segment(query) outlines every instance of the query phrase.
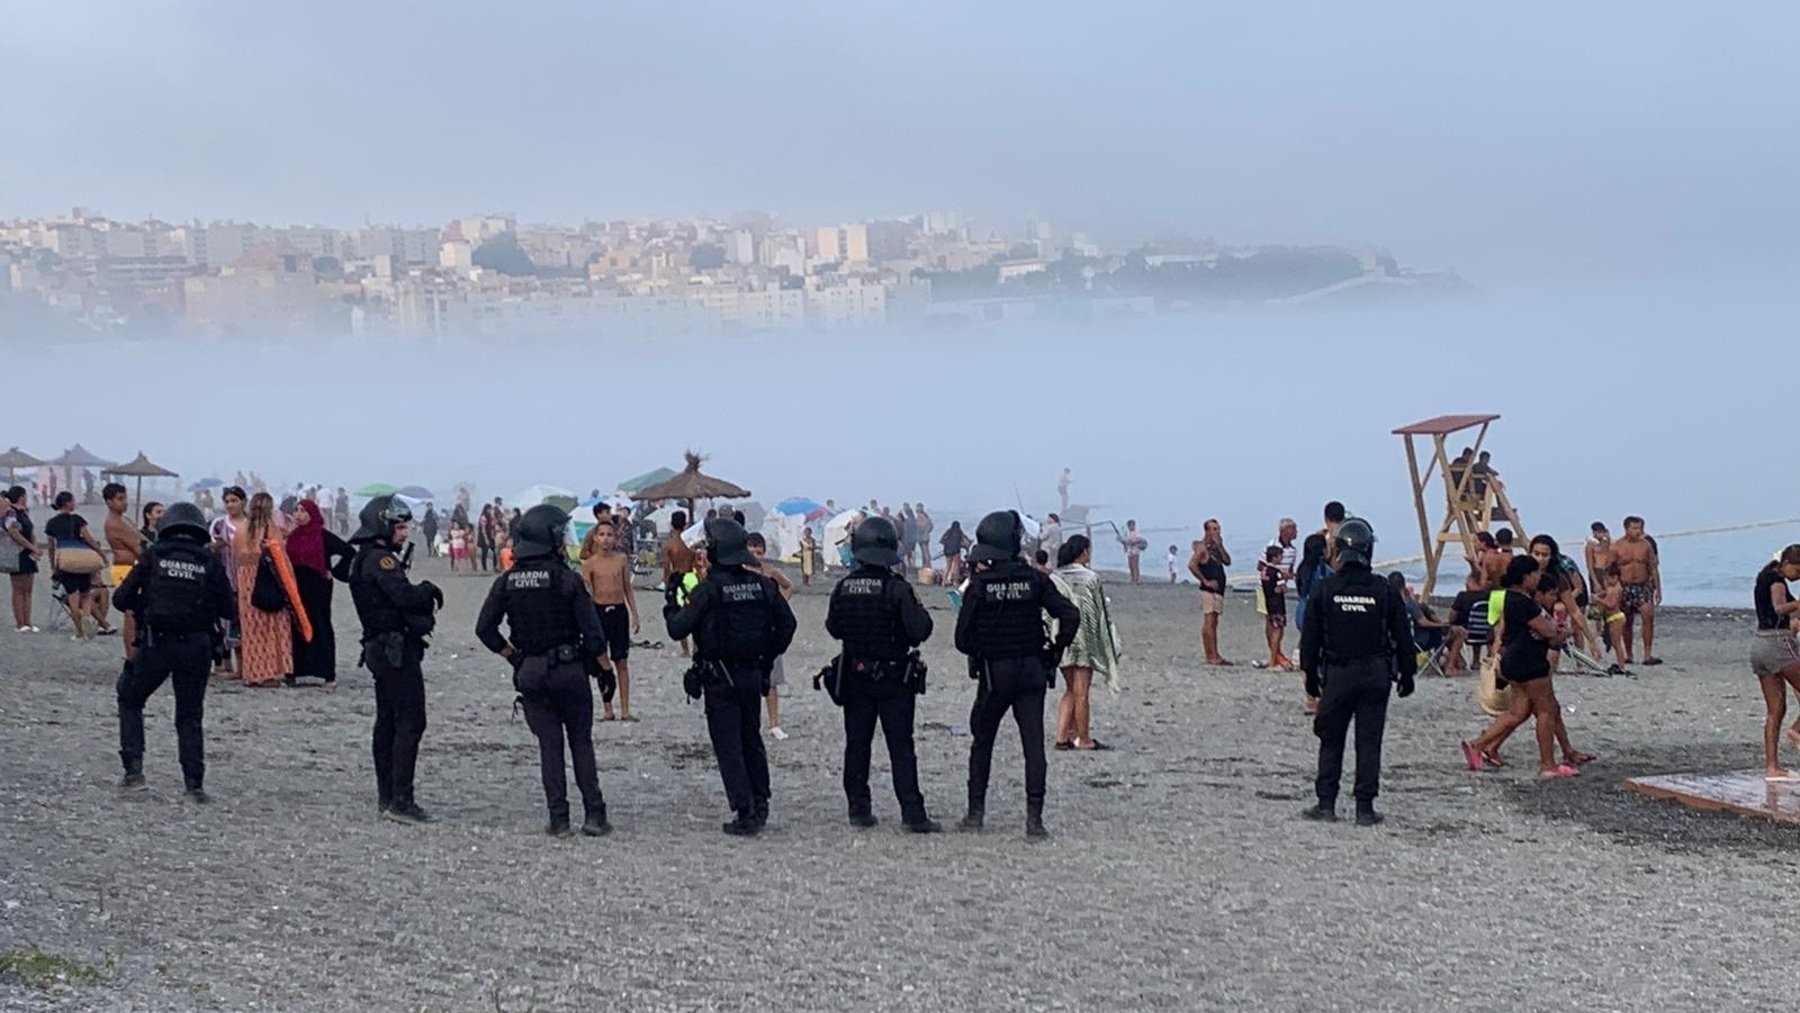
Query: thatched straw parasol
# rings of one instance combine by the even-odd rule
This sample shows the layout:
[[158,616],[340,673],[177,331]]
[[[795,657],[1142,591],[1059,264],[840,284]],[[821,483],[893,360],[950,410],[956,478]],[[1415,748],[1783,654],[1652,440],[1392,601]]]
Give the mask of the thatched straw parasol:
[[643,501],[675,500],[685,502],[691,510],[695,500],[705,499],[742,499],[752,495],[749,491],[727,481],[706,475],[699,470],[704,458],[690,450],[685,453],[685,469],[671,479],[644,487],[631,494],[632,500]]
[[140,450],[134,459],[126,464],[103,469],[101,473],[102,477],[134,477],[136,481],[136,494],[132,502],[142,507],[142,484],[145,477],[156,478],[160,477],[179,478],[178,473],[166,469],[149,461],[144,453]]
[[43,466],[46,462],[22,451],[15,445],[0,456],[0,467],[6,467],[9,482],[16,482],[16,470],[20,468],[33,468]]

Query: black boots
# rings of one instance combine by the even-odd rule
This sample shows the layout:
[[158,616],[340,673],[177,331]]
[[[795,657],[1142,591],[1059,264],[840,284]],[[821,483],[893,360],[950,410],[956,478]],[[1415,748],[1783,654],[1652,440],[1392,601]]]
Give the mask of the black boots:
[[1378,825],[1383,822],[1384,816],[1374,809],[1372,801],[1358,801],[1356,808],[1355,824],[1360,827],[1370,827]]
[[608,820],[606,809],[602,807],[597,810],[587,814],[580,832],[587,836],[604,836],[609,834],[612,829]]
[[211,802],[210,797],[199,783],[189,782],[185,789],[185,795],[188,800],[197,804],[205,804]]
[[1043,799],[1028,800],[1028,808],[1026,822],[1026,837],[1036,840],[1041,840],[1047,838],[1049,834],[1043,823],[1042,817],[1044,803]]
[[142,757],[137,757],[123,760],[125,772],[120,784],[120,789],[135,791],[147,789],[147,783],[142,771]]
[[753,811],[739,812],[734,820],[723,824],[722,830],[726,835],[742,837],[755,836],[762,828],[763,824],[758,822]]
[[872,828],[878,825],[879,820],[873,813],[870,803],[862,802],[849,804],[848,821],[853,826],[865,829]]
[[924,834],[937,833],[942,829],[940,824],[930,819],[924,810],[909,814],[903,814],[903,824],[908,831],[917,834]]
[[546,831],[547,835],[554,837],[567,837],[573,834],[568,814],[550,816]]
[[1302,817],[1308,820],[1316,822],[1334,822],[1338,820],[1334,805],[1320,802],[1302,811]]
[[759,830],[767,826],[770,813],[770,803],[768,797],[754,798],[753,817]]
[[430,814],[411,800],[403,802],[394,802],[389,807],[382,811],[382,816],[392,821],[409,824],[424,824],[432,822]]
[[965,832],[977,832],[983,830],[985,814],[985,798],[972,796],[969,801],[967,812],[958,825],[958,829]]

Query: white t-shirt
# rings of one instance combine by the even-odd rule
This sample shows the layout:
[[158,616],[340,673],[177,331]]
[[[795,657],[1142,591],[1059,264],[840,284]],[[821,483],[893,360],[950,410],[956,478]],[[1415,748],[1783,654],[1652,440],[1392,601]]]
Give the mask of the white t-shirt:
[[1173,577],[1178,573],[1178,554],[1172,551],[1167,554],[1167,565],[1169,574]]

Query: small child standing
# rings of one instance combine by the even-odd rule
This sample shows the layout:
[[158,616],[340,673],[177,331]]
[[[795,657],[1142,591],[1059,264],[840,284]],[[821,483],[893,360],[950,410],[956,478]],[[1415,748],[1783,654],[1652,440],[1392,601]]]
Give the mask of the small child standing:
[[1179,565],[1178,549],[1174,544],[1168,547],[1166,560],[1169,580],[1170,585],[1178,583]]
[[1270,545],[1265,552],[1265,558],[1258,563],[1259,576],[1265,615],[1265,631],[1270,654],[1267,664],[1269,668],[1291,671],[1294,665],[1283,653],[1283,642],[1287,620],[1285,601],[1285,582],[1282,564],[1282,548],[1278,545]]
[[[770,687],[765,696],[768,715],[770,736],[779,741],[784,741],[790,736],[781,728],[779,698],[779,689],[786,683],[783,660],[780,656],[773,660],[769,683]],[[747,547],[758,562],[757,572],[775,582],[785,601],[791,601],[796,592],[791,582],[779,568],[764,561],[767,549],[765,537],[761,534],[753,532],[748,535]]]

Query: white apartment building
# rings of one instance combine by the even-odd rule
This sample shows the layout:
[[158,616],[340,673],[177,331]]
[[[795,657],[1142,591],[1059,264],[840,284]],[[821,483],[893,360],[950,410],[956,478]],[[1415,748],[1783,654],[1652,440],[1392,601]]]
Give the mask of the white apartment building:
[[829,330],[880,327],[886,323],[886,288],[878,284],[865,284],[855,278],[844,284],[811,289],[806,292],[808,322],[816,329]]
[[785,290],[776,288],[754,291],[700,287],[689,291],[689,298],[705,308],[721,326],[729,330],[759,331],[803,329],[807,323],[807,293],[797,289]]

